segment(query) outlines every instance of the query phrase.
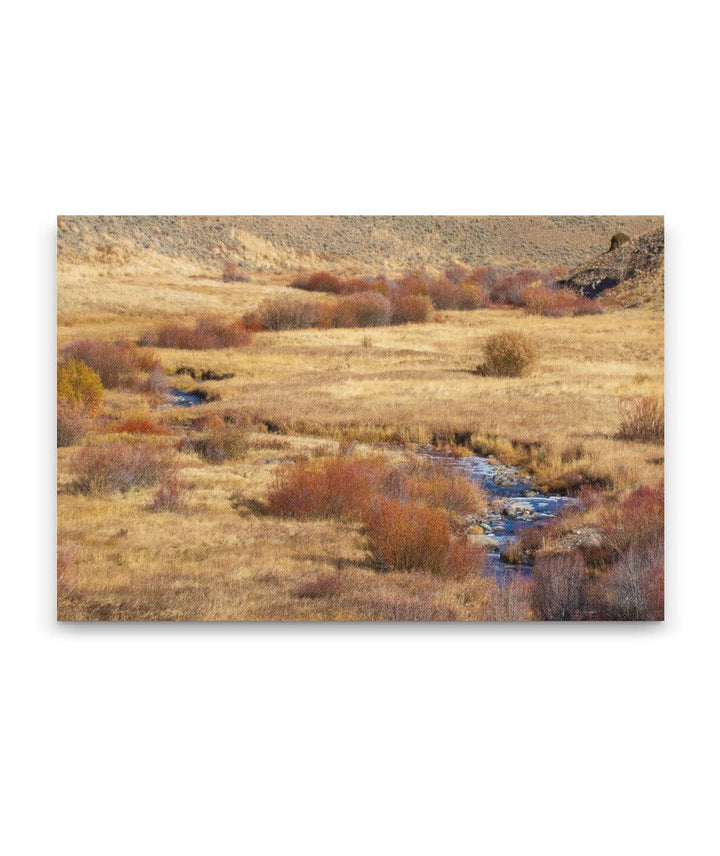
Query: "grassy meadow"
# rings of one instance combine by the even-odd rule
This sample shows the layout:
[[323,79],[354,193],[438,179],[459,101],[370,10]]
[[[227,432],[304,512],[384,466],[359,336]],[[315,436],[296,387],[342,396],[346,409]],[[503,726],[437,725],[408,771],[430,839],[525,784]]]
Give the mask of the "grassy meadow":
[[[561,529],[543,539],[544,551],[576,529],[598,525],[639,490],[653,490],[663,478],[663,443],[619,438],[623,409],[636,399],[663,399],[663,314],[651,304],[579,316],[549,317],[506,306],[434,311],[429,322],[382,326],[254,331],[248,345],[201,350],[153,346],[137,350],[158,361],[170,387],[204,394],[206,402],[190,408],[168,406],[161,389],[123,384],[107,387],[80,440],[58,449],[59,618],[67,620],[516,620],[542,617],[528,580],[499,586],[493,577],[471,574],[409,572],[377,564],[368,553],[366,508],[353,514],[294,516],[267,513],[268,496],[282,472],[303,460],[320,463],[338,456],[381,457],[400,469],[411,466],[418,447],[431,444],[453,455],[488,454],[533,475],[538,487],[561,492],[591,490],[597,495]],[[286,271],[251,272],[249,281],[228,282],[208,267],[148,254],[144,258],[108,264],[104,259],[60,260],[58,270],[58,351],[85,340],[138,342],[162,325],[187,325],[207,315],[232,321],[251,313],[269,299],[298,297]],[[78,489],[79,458],[91,447],[109,442],[163,447],[173,459],[168,485],[172,502],[157,496],[164,479],[126,489]],[[525,334],[538,353],[530,373],[520,377],[485,376],[475,372],[489,338],[504,330]],[[233,454],[211,455],[205,438],[214,432],[233,431]],[[583,575],[594,581],[611,567],[584,555]],[[623,542],[611,560],[617,563],[630,547]],[[228,376],[221,380],[201,380],[203,371]],[[312,295],[321,305],[329,295]],[[453,533],[458,521],[449,511]]]

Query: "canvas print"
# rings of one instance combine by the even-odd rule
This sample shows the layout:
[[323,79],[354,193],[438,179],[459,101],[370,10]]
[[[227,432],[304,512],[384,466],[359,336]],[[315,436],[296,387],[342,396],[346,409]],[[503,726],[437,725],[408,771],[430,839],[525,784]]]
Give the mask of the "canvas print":
[[664,323],[664,219],[649,216],[387,216],[60,216],[57,221],[58,329],[57,368],[57,618],[66,621],[658,621],[664,617]]

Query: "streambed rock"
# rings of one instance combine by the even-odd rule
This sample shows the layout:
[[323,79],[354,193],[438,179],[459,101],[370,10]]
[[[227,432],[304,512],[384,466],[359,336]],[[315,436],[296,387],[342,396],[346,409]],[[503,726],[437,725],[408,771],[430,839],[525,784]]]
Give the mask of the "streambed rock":
[[510,518],[527,517],[531,517],[536,516],[533,508],[529,503],[519,502],[509,502],[503,506],[503,515]]

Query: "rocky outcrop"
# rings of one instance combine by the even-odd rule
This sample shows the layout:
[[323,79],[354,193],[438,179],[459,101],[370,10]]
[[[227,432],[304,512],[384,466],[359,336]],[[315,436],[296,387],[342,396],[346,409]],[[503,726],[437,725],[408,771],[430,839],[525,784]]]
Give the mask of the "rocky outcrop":
[[660,227],[635,239],[623,241],[613,241],[613,249],[572,271],[566,279],[560,281],[559,285],[569,288],[586,297],[594,297],[606,290],[634,277],[649,273],[657,273],[661,275],[664,264],[664,228]]

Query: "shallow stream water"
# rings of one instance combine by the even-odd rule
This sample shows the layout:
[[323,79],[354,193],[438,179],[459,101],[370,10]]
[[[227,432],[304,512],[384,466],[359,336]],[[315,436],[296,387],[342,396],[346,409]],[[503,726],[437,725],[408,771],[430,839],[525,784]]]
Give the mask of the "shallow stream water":
[[[482,519],[482,526],[486,533],[497,542],[497,548],[488,549],[485,572],[496,576],[501,584],[510,573],[530,576],[532,569],[531,565],[513,565],[503,562],[500,555],[506,544],[527,527],[550,520],[566,506],[577,501],[566,496],[543,494],[534,489],[530,480],[513,467],[508,467],[483,457],[473,456],[451,458],[428,452],[429,456],[444,466],[462,473],[468,480],[481,486],[488,495],[489,507]],[[520,505],[528,507],[527,513],[509,517],[502,508]]]

